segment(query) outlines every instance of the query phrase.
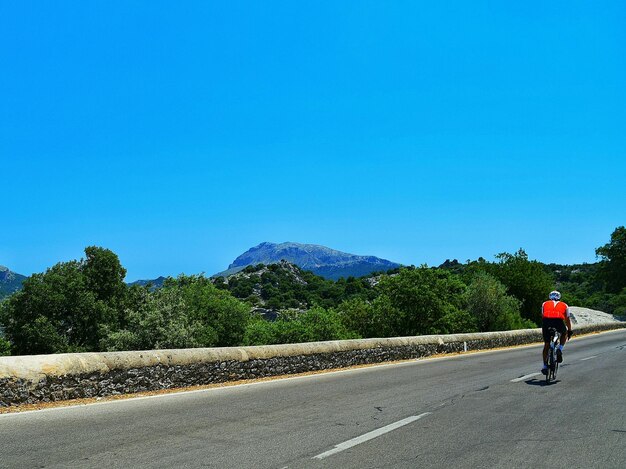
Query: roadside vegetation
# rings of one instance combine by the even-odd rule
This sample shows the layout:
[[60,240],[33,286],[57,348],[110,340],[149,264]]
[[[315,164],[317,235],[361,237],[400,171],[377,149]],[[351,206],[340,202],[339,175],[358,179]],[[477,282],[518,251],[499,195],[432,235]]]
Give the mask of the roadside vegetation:
[[[58,263],[43,273],[33,275],[24,281],[23,288],[0,303],[0,355],[13,355],[80,352],[273,344],[342,339],[503,330],[536,327],[540,320],[540,308],[549,291],[556,288],[562,291],[564,300],[570,304],[597,309],[620,316],[626,316],[626,229],[618,226],[607,244],[595,250],[600,262],[570,266],[541,263],[530,259],[524,251],[498,254],[494,263],[481,259],[464,263],[449,260],[437,268],[411,266],[360,278],[327,280],[287,263],[251,266],[235,276],[213,279],[197,275],[166,279],[162,287],[127,285],[124,281],[126,273],[115,252],[99,247],[86,247],[84,259]],[[275,312],[270,319],[263,312]]]

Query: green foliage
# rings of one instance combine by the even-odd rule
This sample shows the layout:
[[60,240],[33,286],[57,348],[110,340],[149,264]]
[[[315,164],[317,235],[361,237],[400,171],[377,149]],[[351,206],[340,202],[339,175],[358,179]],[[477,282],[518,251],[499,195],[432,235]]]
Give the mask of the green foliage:
[[11,354],[11,345],[9,341],[1,337],[0,338],[0,356],[7,356]]
[[466,287],[459,277],[444,270],[421,267],[416,269],[401,269],[398,275],[391,277],[382,277],[378,287],[381,295],[372,303],[378,323],[383,322],[379,319],[386,318],[379,336],[401,336],[463,332],[470,332],[476,329],[473,318],[463,310],[463,295]]
[[279,323],[284,320],[280,318],[275,321],[268,321],[259,315],[252,318],[248,325],[244,335],[243,345],[264,345],[282,343],[287,343],[281,341],[280,336],[279,329],[283,329],[284,325]]
[[342,322],[348,330],[355,331],[360,337],[374,337],[378,334],[385,331],[385,321],[382,313],[384,309],[379,304],[375,309],[371,303],[366,301],[361,298],[354,298],[346,301],[339,305],[338,309],[340,316]]
[[595,292],[588,297],[586,299],[582,306],[612,314],[625,320],[626,320],[626,287],[619,293],[608,293],[605,291],[601,291]]
[[146,288],[137,288],[134,292],[134,309],[125,310],[125,327],[121,329],[106,329],[104,338],[101,342],[101,348],[107,350],[133,350],[163,348],[183,348],[225,346],[232,346],[241,344],[245,330],[250,319],[249,306],[232,297],[228,292],[216,288],[210,280],[201,275],[193,276],[182,275],[175,279],[169,277],[162,288],[152,291]]
[[528,319],[537,324],[541,323],[541,305],[547,298],[548,293],[556,287],[553,277],[544,269],[544,265],[536,261],[530,261],[524,250],[520,249],[516,254],[502,253],[495,257],[500,261],[495,264],[487,264],[488,271],[507,287],[507,292],[521,301],[521,314],[523,318]]
[[241,344],[250,316],[250,307],[232,296],[226,291],[216,288],[211,280],[201,275],[191,276],[182,275],[175,279],[168,279],[164,285],[164,289],[179,289],[183,299],[190,312],[190,318],[213,329],[217,333],[215,346],[235,346]]
[[375,293],[366,279],[350,277],[346,279],[342,278],[337,281],[328,280],[290,264],[277,264],[248,266],[240,274],[230,277],[227,284],[223,278],[219,277],[213,281],[217,288],[228,290],[236,298],[261,305],[269,309],[277,310],[296,309],[308,309],[314,306],[320,306],[326,308],[335,308],[343,301],[353,298],[373,299]]
[[510,330],[535,327],[534,323],[521,317],[520,310],[521,302],[516,298],[506,294],[506,287],[493,276],[484,272],[476,272],[466,292],[466,305],[467,311],[475,320],[479,331],[489,331]]
[[[620,226],[612,233],[610,242],[595,251],[602,261],[594,264],[562,265],[532,262],[521,248],[516,254],[500,253],[495,264],[482,259],[464,264],[449,259],[436,269],[408,267],[366,278],[342,278],[336,281],[328,280],[286,263],[250,266],[228,280],[183,275],[165,280],[160,288],[124,284],[125,271],[114,252],[94,246],[85,248],[86,259],[55,264],[44,273],[32,275],[23,282],[23,288],[0,303],[0,354],[29,354],[109,350],[253,345],[345,339],[363,337],[383,337],[528,328],[541,320],[541,305],[550,290],[558,288],[568,304],[587,307],[626,317],[626,229]],[[252,305],[280,312],[276,321],[267,321],[250,313]]]
[[334,340],[345,340],[359,337],[357,334],[347,329],[343,323],[340,316],[335,310],[315,307],[304,313],[283,314],[276,321],[270,322],[257,317],[249,325],[244,338],[244,345],[250,345],[279,344]]
[[610,306],[608,309],[616,316],[622,319],[622,320],[626,320],[626,286],[619,294],[613,295],[610,301]]
[[610,293],[619,293],[622,289],[626,287],[626,227],[620,226],[612,232],[610,242],[603,246],[596,249],[596,255],[601,257],[599,272],[599,276],[606,286],[606,291]]
[[97,300],[104,301],[110,303],[122,303],[126,290],[126,284],[123,282],[126,275],[126,270],[122,266],[117,255],[110,250],[94,246],[90,246],[85,249],[86,258],[82,263],[81,269],[85,279],[87,288],[94,294]]
[[315,307],[300,316],[298,320],[302,327],[302,338],[304,342],[336,340],[344,340],[348,339],[359,338],[359,336],[346,328],[342,322],[339,314],[334,309],[325,309],[321,307]]
[[178,288],[163,288],[151,293],[146,289],[144,301],[137,310],[127,310],[127,328],[120,330],[108,330],[101,342],[101,349],[110,351],[119,350],[139,350],[200,347],[205,346],[213,346],[217,341],[217,333],[211,326],[196,319],[189,305],[185,302],[183,290]]
[[595,264],[583,264],[567,265],[549,264],[544,267],[547,272],[555,278],[556,287],[562,294],[562,298],[567,304],[594,308],[590,303],[594,294],[603,290],[603,284],[598,278],[598,263]]
[[463,310],[448,311],[441,319],[438,324],[439,328],[439,334],[466,333],[477,331],[475,318],[468,312]]
[[100,325],[116,325],[119,313],[115,310],[117,300],[104,296],[90,288],[89,278],[85,273],[88,263],[82,260],[57,264],[42,274],[35,274],[25,280],[21,291],[17,292],[1,305],[1,316],[5,334],[12,344],[12,351],[16,354],[35,354],[98,350]]

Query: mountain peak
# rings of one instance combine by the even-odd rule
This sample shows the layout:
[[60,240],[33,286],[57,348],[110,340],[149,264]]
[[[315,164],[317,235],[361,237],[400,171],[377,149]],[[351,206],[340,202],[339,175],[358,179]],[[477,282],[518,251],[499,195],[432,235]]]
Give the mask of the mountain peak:
[[318,275],[335,280],[341,277],[355,276],[356,277],[363,276],[376,271],[382,271],[391,269],[401,266],[399,264],[372,256],[364,256],[347,253],[319,245],[290,242],[277,243],[267,242],[262,242],[239,256],[230,264],[228,270],[217,274],[222,276],[235,273],[250,265],[279,263],[282,259],[292,263],[305,270],[309,270]]
[[20,289],[23,281],[27,277],[13,272],[6,267],[0,265],[0,299],[5,297]]

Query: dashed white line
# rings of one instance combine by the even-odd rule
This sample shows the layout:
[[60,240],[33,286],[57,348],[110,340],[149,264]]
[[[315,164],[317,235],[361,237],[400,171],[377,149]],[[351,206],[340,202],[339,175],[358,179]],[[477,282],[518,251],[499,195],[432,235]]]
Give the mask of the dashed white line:
[[585,357],[587,358],[580,359],[580,361],[584,361],[592,359],[598,357],[596,356],[591,356],[589,357]]
[[537,373],[534,373],[526,375],[510,380],[512,382],[518,382],[523,381],[527,379],[538,375],[542,373],[538,372],[535,372]]
[[416,416],[412,416],[380,428],[339,444],[330,450],[313,457],[312,459],[323,459],[327,457],[338,453],[357,445],[370,440],[420,419],[432,413],[430,411]]

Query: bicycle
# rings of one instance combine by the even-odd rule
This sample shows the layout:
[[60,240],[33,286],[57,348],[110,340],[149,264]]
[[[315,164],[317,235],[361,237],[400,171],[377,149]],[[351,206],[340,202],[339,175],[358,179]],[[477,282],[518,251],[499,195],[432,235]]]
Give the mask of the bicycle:
[[546,375],[546,382],[548,385],[551,381],[555,381],[556,379],[558,368],[557,351],[557,347],[559,346],[561,334],[554,328],[549,328],[550,336],[551,334],[550,346],[548,354],[548,359],[547,363],[548,367],[548,371]]

